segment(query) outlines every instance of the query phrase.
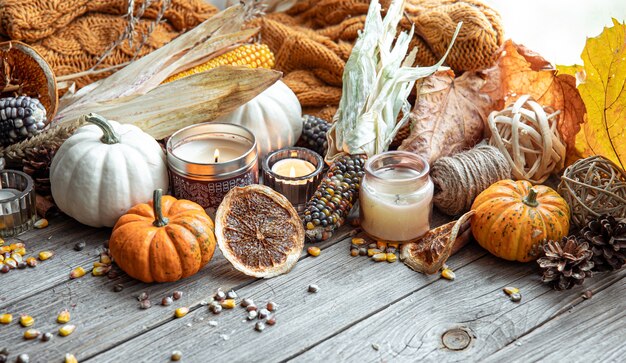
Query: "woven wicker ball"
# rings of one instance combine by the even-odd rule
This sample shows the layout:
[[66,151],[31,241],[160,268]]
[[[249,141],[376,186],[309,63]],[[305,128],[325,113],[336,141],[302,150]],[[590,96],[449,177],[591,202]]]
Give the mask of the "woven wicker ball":
[[501,111],[493,111],[488,118],[488,124],[491,135],[489,143],[499,149],[504,155],[511,167],[513,177],[519,180],[523,179],[535,184],[541,183],[547,179],[551,173],[559,171],[564,167],[566,151],[566,147],[561,138],[556,128],[559,111],[553,112],[537,103],[528,95],[523,95],[518,100]]
[[592,219],[604,214],[612,215],[616,218],[626,218],[626,172],[611,161],[601,156],[594,156],[579,160],[565,170],[558,188],[558,192],[567,202],[571,209],[572,222],[579,227],[583,227]]

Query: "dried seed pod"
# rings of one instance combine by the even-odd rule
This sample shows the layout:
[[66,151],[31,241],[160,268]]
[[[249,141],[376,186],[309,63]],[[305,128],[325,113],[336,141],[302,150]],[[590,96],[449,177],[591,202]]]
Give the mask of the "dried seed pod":
[[50,341],[52,339],[53,335],[53,334],[49,332],[46,332],[41,336],[41,340],[44,342]]
[[221,302],[220,301],[221,306],[226,309],[233,309],[236,305],[235,299],[227,299]]
[[175,310],[175,317],[177,318],[181,318],[187,315],[189,311],[189,308],[187,307],[180,307]]
[[34,318],[28,315],[21,315],[19,320],[20,324],[24,327],[29,327],[33,325],[34,323]]
[[262,321],[258,321],[255,325],[255,330],[261,332],[265,329],[265,325]]
[[11,269],[9,265],[3,264],[2,265],[0,268],[0,272],[5,273],[11,272],[10,271]]
[[244,298],[240,303],[242,307],[246,307],[254,304],[253,299],[249,298]]
[[61,324],[65,324],[69,322],[71,317],[70,312],[66,309],[65,309],[59,313],[57,317],[57,322]]
[[78,363],[78,361],[76,357],[72,354],[68,353],[66,353],[64,357],[64,363]]
[[362,256],[366,256],[368,253],[368,249],[364,247],[360,247],[358,251],[359,251],[359,255]]
[[397,255],[394,253],[386,253],[386,258],[387,262],[392,263],[396,262],[397,260]]
[[34,329],[29,329],[25,331],[23,335],[24,339],[29,340],[35,339],[38,338],[41,333],[38,330]]
[[12,314],[6,313],[0,315],[0,324],[9,324],[12,322],[13,318]]
[[313,293],[317,293],[319,290],[319,286],[315,284],[312,284],[308,286],[308,292]]
[[251,304],[246,307],[247,312],[248,311],[256,311],[258,309],[256,305],[255,304]]
[[92,273],[93,276],[102,276],[107,275],[110,270],[111,270],[111,266],[109,265],[107,266],[98,266],[93,268]]
[[86,273],[86,272],[83,267],[80,266],[75,268],[70,272],[70,279],[74,279],[79,278],[85,275]]
[[382,250],[380,250],[375,248],[373,249],[368,249],[367,252],[368,257],[373,257],[374,255],[382,253]]
[[147,292],[143,292],[136,298],[140,301],[146,300],[150,297],[149,296]]
[[28,354],[23,353],[18,356],[16,362],[19,363],[29,363],[30,359]]
[[86,243],[83,241],[79,241],[81,242],[77,242],[74,246],[74,250],[77,251],[81,251],[86,247]]
[[176,290],[178,291],[174,291],[172,297],[174,300],[178,300],[182,298],[183,294],[183,293],[184,292]]
[[116,284],[115,286],[114,284],[113,291],[116,292],[121,292],[123,289],[124,288],[122,284]]
[[168,297],[164,297],[161,302],[161,305],[166,306],[172,305],[173,301],[172,297],[166,296]]
[[387,259],[387,255],[384,253],[377,253],[372,256],[372,258],[374,261],[379,262],[386,261]]
[[74,332],[76,328],[76,326],[71,324],[67,324],[59,328],[59,335],[63,337],[64,337],[68,336]]
[[503,290],[503,292],[509,296],[510,296],[515,293],[519,293],[521,291],[518,288],[514,287],[504,287]]
[[46,228],[49,224],[47,219],[43,218],[36,221],[33,226],[37,229],[41,229]]
[[447,268],[446,268],[442,270],[441,275],[444,278],[448,280],[454,280],[455,278],[455,274],[451,269]]
[[28,257],[25,262],[30,267],[36,267],[38,264],[37,259],[33,257]]
[[321,251],[319,247],[308,247],[307,251],[311,256],[316,257],[320,255]]
[[180,361],[182,358],[182,352],[178,350],[173,350],[171,354],[171,361]]
[[258,314],[259,313],[255,310],[251,311],[249,311],[247,317],[248,320],[253,320],[257,318]]
[[270,311],[266,309],[260,309],[258,313],[258,317],[259,319],[263,319],[267,318],[270,314]]
[[522,298],[521,293],[512,293],[510,296],[511,301],[516,302],[520,302]]
[[362,245],[366,243],[365,239],[358,237],[354,237],[353,239],[352,237],[351,243],[358,246],[358,245]]
[[231,290],[227,292],[226,297],[229,299],[237,299],[238,297],[237,293],[233,290],[231,288]]
[[150,300],[146,299],[147,300],[141,300],[139,304],[139,305],[141,309],[147,309],[151,308],[151,304]]
[[270,316],[266,321],[266,324],[272,326],[276,324],[276,319],[275,315]]
[[51,251],[41,251],[43,252],[39,252],[38,256],[41,261],[44,261],[54,256],[54,253]]
[[267,303],[266,308],[271,312],[273,312],[277,310],[279,306],[277,303],[271,301]]

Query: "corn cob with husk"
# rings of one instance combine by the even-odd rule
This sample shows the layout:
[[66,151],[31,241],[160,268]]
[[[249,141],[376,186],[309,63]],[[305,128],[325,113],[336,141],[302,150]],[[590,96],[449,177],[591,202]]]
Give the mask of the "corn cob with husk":
[[252,68],[258,68],[273,69],[275,62],[275,57],[267,45],[255,43],[256,44],[245,44],[212,59],[207,62],[169,77],[164,83],[170,82],[195,74],[207,71],[217,67],[226,65],[247,67]]
[[[460,29],[459,23],[447,52],[437,64],[429,67],[411,67],[415,60],[416,48],[407,57],[407,51],[413,35],[413,29],[408,33],[402,32],[396,37],[398,24],[403,15],[404,0],[392,0],[384,20],[381,16],[381,7],[377,0],[371,2],[363,31],[358,38],[344,69],[342,96],[333,124],[327,134],[328,148],[325,160],[331,166],[313,197],[307,204],[303,218],[308,239],[318,241],[330,238],[335,230],[344,223],[352,206],[357,201],[363,170],[364,159],[387,150],[397,132],[408,120],[410,105],[407,99],[417,79],[426,77],[434,73],[444,61]],[[312,218],[324,215],[326,219]],[[397,122],[401,110],[402,118]]]

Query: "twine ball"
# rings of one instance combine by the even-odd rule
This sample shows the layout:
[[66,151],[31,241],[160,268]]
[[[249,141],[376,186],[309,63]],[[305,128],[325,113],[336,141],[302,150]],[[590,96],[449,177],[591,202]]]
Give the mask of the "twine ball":
[[519,180],[523,179],[535,184],[539,184],[545,181],[554,171],[559,171],[564,167],[566,152],[566,147],[557,130],[557,117],[560,111],[549,113],[550,109],[544,108],[528,95],[523,95],[518,100],[501,111],[493,111],[488,118],[488,126],[491,133],[489,143],[499,149],[504,155],[511,167],[513,177]]
[[611,215],[617,218],[626,218],[626,172],[611,161],[601,156],[592,156],[575,162],[565,170],[558,188],[559,193],[569,205],[571,210],[572,222],[579,227],[584,227],[590,220],[605,214]]

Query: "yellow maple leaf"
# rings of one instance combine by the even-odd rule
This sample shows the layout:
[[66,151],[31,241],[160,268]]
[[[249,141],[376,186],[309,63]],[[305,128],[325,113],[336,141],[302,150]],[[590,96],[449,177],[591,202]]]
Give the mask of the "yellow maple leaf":
[[626,164],[626,25],[613,19],[613,27],[605,29],[598,37],[588,38],[585,47],[581,56],[584,62],[584,79],[578,88],[587,110],[586,121],[576,138],[576,152],[582,157],[593,155],[602,155],[624,168]]

